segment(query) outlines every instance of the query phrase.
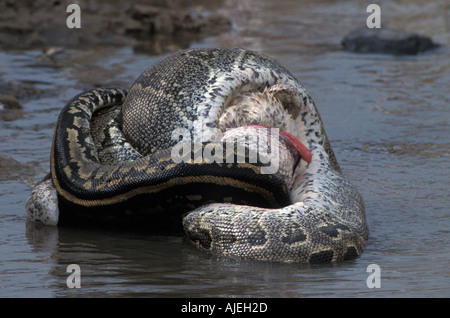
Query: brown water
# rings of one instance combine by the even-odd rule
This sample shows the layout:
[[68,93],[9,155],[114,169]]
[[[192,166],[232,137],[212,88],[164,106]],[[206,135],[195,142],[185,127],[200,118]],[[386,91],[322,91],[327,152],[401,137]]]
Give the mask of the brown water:
[[[26,222],[25,203],[31,189],[30,184],[43,176],[48,169],[53,126],[63,104],[79,92],[97,86],[119,85],[128,87],[139,74],[159,57],[134,53],[131,48],[65,50],[52,60],[39,61],[40,51],[0,52],[0,79],[21,83],[24,90],[24,117],[13,121],[0,121],[0,156],[4,158],[0,183],[0,297],[96,297],[100,296],[227,297],[449,297],[450,173],[450,53],[449,12],[443,5],[444,1],[381,1],[382,25],[426,34],[447,47],[418,56],[360,55],[342,51],[339,42],[350,29],[365,25],[367,3],[363,1],[253,1],[228,1],[225,10],[232,14],[234,29],[230,32],[192,44],[193,47],[237,46],[263,51],[279,60],[299,79],[315,100],[333,147],[344,173],[360,190],[365,200],[370,236],[365,252],[358,259],[340,264],[315,266],[286,264],[271,264],[219,259],[197,250],[180,238],[59,228],[40,228]],[[68,264],[79,264],[81,271],[81,288],[69,289],[66,284]],[[366,268],[375,263],[381,268],[381,288],[368,288]]]

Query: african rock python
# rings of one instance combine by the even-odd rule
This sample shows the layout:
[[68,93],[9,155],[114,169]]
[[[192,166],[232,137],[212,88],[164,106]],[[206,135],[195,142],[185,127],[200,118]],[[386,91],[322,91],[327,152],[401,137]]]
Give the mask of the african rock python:
[[[334,262],[354,258],[363,251],[368,235],[363,202],[358,192],[342,175],[326,135],[318,112],[310,96],[292,75],[274,60],[259,53],[237,49],[192,49],[170,55],[151,66],[137,80],[128,93],[122,89],[95,89],[76,96],[62,111],[55,130],[51,159],[51,172],[48,178],[36,185],[27,203],[27,211],[31,218],[44,223],[58,223],[57,219],[47,222],[43,216],[52,208],[59,217],[59,222],[76,219],[132,221],[157,227],[157,218],[165,214],[175,228],[181,213],[187,212],[180,221],[187,238],[198,246],[219,255],[266,261],[297,262]],[[237,148],[232,151],[231,161],[218,162],[190,161],[174,162],[172,151],[179,140],[172,135],[178,129],[187,133],[191,142],[188,154],[204,153],[211,141],[217,141],[217,129],[221,130],[243,125],[257,124],[288,130],[309,148],[312,158],[310,164],[303,161],[292,171],[293,185],[290,189],[281,173],[263,174],[264,164],[262,158],[254,162],[236,162]],[[252,109],[234,105],[234,100],[251,92],[265,91],[284,108],[275,112],[266,109],[259,114]]]

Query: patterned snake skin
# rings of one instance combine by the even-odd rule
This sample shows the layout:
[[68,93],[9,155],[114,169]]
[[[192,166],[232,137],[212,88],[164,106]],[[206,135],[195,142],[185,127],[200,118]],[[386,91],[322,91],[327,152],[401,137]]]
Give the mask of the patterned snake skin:
[[[365,218],[364,204],[358,191],[343,177],[324,130],[319,114],[313,101],[307,92],[289,72],[272,59],[259,53],[237,49],[191,49],[172,54],[153,65],[142,74],[131,88],[124,103],[98,112],[103,114],[95,116],[91,123],[91,132],[96,151],[95,161],[103,169],[116,169],[115,173],[122,173],[116,166],[132,163],[136,165],[163,150],[174,146],[173,131],[180,128],[188,131],[193,142],[212,142],[217,136],[217,131],[247,125],[262,125],[279,128],[296,136],[300,142],[307,146],[312,156],[310,164],[302,161],[292,173],[293,183],[290,190],[291,203],[283,207],[271,208],[231,203],[212,203],[199,206],[185,215],[182,224],[187,238],[199,247],[218,255],[264,261],[287,262],[335,262],[354,258],[362,253],[368,238],[368,229]],[[52,209],[59,213],[58,200],[66,199],[56,184],[62,182],[54,174],[63,174],[54,169],[51,177],[36,185],[27,203],[27,210],[30,218],[44,222],[43,211]],[[285,109],[278,110],[268,109],[256,111],[250,105],[247,109],[238,99],[246,99],[249,92],[263,93],[275,100]],[[136,176],[123,173],[121,181],[131,179]],[[108,135],[121,137],[121,142],[104,136]],[[90,172],[84,181],[94,180]],[[74,171],[65,168],[70,178]]]

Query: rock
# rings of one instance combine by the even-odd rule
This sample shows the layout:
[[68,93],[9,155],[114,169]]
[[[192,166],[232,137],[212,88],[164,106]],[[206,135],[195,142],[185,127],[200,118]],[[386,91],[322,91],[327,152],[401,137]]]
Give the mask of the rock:
[[10,95],[0,95],[0,110],[7,109],[22,109],[23,107],[14,96]]
[[341,43],[345,50],[361,53],[379,53],[399,55],[414,55],[438,47],[439,45],[433,42],[431,38],[413,33],[397,30],[385,28],[376,28],[370,29],[365,27],[354,30],[344,37]]
[[0,154],[0,181],[19,180],[23,180],[25,181],[30,180],[29,184],[35,184],[32,180],[34,175],[41,172],[39,167],[39,163],[36,161],[32,161],[24,163],[19,162],[13,158]]
[[15,99],[26,100],[34,99],[44,96],[42,95],[47,95],[49,90],[46,90],[35,88],[32,81],[26,80],[22,81],[3,79],[5,78],[0,78],[0,95],[7,96],[11,96]]
[[0,95],[0,120],[8,121],[12,121],[23,117],[23,115],[24,115],[22,111],[23,107],[14,96],[10,95]]

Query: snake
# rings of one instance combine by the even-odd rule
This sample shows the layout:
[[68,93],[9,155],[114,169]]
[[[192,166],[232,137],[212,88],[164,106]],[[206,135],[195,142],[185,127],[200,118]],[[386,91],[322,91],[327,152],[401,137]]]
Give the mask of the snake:
[[[198,48],[184,50],[167,55],[153,64],[139,76],[129,90],[118,87],[94,89],[80,93],[63,107],[56,124],[51,150],[49,174],[36,184],[27,200],[26,209],[30,220],[50,225],[58,225],[80,219],[88,223],[115,221],[120,224],[131,221],[153,230],[166,226],[181,231],[188,241],[199,248],[217,256],[269,262],[320,263],[340,262],[358,257],[364,250],[369,235],[363,199],[356,187],[344,177],[325,131],[321,118],[312,97],[292,74],[276,60],[260,52],[241,49],[222,48],[210,49]],[[273,166],[274,158],[278,160],[275,171],[268,172]],[[243,148],[235,141],[244,139]]]

